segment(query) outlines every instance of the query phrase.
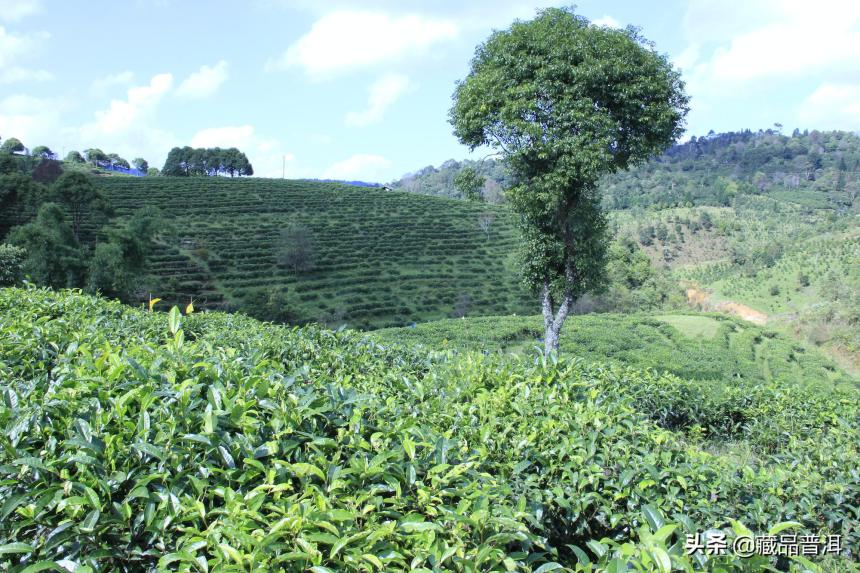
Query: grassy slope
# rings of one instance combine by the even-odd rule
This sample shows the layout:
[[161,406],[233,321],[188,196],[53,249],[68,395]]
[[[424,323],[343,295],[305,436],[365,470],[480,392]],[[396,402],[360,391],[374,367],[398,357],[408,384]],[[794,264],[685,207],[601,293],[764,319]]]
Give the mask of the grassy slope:
[[[566,322],[561,339],[562,352],[599,362],[612,362],[669,372],[686,379],[731,384],[741,380],[764,383],[775,380],[795,384],[830,381],[852,384],[858,381],[844,373],[815,349],[798,343],[786,335],[720,314],[690,314],[661,315],[635,314],[628,315],[604,314],[573,316]],[[530,352],[542,335],[542,319],[536,316],[510,317],[452,319],[418,325],[414,328],[395,328],[376,331],[371,336],[385,343],[404,342],[423,344],[432,348],[453,348],[485,351]]]
[[[512,258],[516,240],[509,213],[499,208],[412,194],[309,181],[152,178],[107,178],[98,180],[121,216],[147,204],[160,207],[176,230],[176,237],[159,246],[150,257],[153,278],[147,286],[158,297],[186,302],[193,295],[201,308],[218,308],[227,305],[253,313],[255,309],[242,306],[246,297],[280,285],[288,285],[302,321],[344,322],[357,327],[391,326],[451,316],[458,301],[466,301],[470,312],[481,314],[523,312],[535,306],[520,286]],[[311,228],[316,244],[316,268],[296,275],[278,263],[278,239],[283,228],[293,221]],[[489,239],[479,226],[478,217],[488,211],[495,217]]]

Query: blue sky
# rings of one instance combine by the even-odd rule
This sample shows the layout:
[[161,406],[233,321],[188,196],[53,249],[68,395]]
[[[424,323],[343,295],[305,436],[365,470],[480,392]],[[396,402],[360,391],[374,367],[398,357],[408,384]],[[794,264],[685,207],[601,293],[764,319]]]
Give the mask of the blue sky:
[[[0,0],[0,138],[17,137],[30,147],[43,144],[60,153],[95,146],[131,159],[140,155],[159,168],[171,146],[237,146],[246,152],[259,175],[280,177],[285,163],[287,177],[322,177],[387,181],[430,164],[471,156],[452,135],[446,118],[455,81],[465,75],[474,49],[492,30],[532,16],[538,8],[559,3],[495,0],[418,2],[413,0],[355,2],[299,0],[194,1],[190,0],[127,0],[122,2],[55,0]],[[594,21],[612,26],[635,24],[681,69],[692,98],[687,135],[727,130],[768,128],[777,122],[791,128],[860,130],[860,2],[823,0],[665,1],[658,2],[581,0],[577,11]]]

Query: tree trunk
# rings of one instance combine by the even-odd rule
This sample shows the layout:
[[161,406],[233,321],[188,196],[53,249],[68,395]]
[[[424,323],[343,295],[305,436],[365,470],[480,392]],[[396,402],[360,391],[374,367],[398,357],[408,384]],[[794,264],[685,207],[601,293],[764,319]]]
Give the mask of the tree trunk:
[[554,303],[552,294],[548,283],[544,283],[542,298],[542,309],[544,320],[545,331],[544,340],[544,356],[548,357],[553,352],[558,352],[560,339],[560,331],[573,305],[573,298],[568,290],[557,310],[553,309]]

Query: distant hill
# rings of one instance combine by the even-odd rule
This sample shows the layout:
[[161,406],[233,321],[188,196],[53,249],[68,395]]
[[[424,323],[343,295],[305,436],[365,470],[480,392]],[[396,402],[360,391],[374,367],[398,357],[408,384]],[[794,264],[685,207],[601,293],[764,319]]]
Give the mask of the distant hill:
[[[744,131],[693,137],[687,142],[673,146],[663,155],[641,166],[606,177],[601,184],[607,209],[656,208],[691,206],[729,206],[737,195],[766,195],[781,201],[814,208],[860,211],[860,139],[853,133],[841,131],[795,132],[789,137],[773,130],[757,131]],[[479,162],[449,160],[438,167],[428,166],[391,183],[393,188],[412,192],[460,198],[453,184],[454,175],[465,167],[472,167],[487,178],[485,189],[494,199],[500,195],[497,190],[513,182],[502,162],[489,158]]]

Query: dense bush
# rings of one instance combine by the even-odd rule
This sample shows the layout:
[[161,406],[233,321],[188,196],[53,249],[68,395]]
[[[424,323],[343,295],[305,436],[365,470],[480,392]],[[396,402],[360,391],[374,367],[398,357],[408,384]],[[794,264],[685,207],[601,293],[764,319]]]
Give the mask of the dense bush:
[[5,286],[14,285],[21,281],[23,277],[23,265],[27,254],[25,250],[12,245],[0,244],[0,286]]
[[[846,550],[836,566],[847,569],[856,556],[860,476],[857,472],[858,417],[856,388],[819,387],[819,396],[774,382],[747,396],[710,397],[698,410],[689,398],[695,387],[671,376],[565,360],[556,363],[496,355],[433,353],[374,343],[353,332],[264,326],[240,315],[149,313],[73,293],[0,289],[0,549],[6,570],[43,570],[56,564],[79,571],[152,570],[159,568],[184,571],[423,571],[686,570],[763,571],[768,560],[683,556],[684,533],[714,527],[726,529],[730,537],[747,527],[763,533],[784,521],[798,533],[842,533]],[[739,426],[704,435],[700,428],[736,412]]]

